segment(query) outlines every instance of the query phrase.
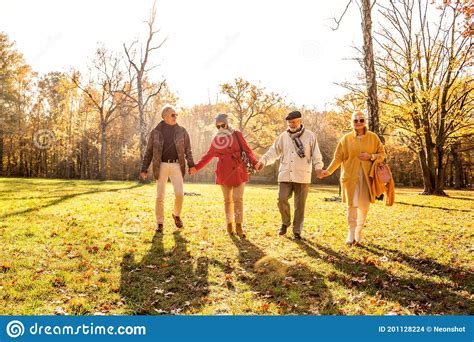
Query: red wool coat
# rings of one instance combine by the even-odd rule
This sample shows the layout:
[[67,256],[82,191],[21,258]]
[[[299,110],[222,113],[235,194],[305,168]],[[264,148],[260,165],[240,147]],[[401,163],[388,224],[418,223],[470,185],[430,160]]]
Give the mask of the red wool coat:
[[217,167],[215,171],[216,175],[216,184],[232,186],[237,186],[248,181],[248,174],[241,157],[241,150],[235,134],[237,134],[244,150],[253,166],[254,166],[258,163],[240,131],[236,131],[230,136],[217,135],[213,139],[210,147],[207,153],[195,164],[195,168],[199,170],[205,167],[213,158],[217,157],[218,159]]

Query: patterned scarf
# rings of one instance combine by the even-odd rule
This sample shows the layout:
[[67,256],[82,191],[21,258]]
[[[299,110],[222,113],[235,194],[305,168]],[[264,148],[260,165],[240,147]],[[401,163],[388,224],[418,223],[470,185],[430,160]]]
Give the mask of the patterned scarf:
[[300,136],[304,133],[305,129],[303,125],[301,125],[301,126],[297,131],[293,132],[292,132],[288,129],[287,131],[291,138],[295,146],[296,151],[299,157],[301,158],[305,158],[305,154],[304,150],[305,150],[304,146],[301,141]]

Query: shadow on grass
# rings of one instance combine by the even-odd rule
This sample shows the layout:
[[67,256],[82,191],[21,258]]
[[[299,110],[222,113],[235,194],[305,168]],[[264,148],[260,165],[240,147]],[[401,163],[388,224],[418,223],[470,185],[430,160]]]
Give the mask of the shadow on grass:
[[448,284],[427,280],[425,276],[419,277],[406,277],[393,274],[389,271],[378,267],[376,262],[370,259],[362,260],[349,257],[326,246],[311,242],[302,242],[302,247],[311,257],[315,256],[332,265],[343,274],[331,274],[330,279],[348,288],[352,288],[370,295],[386,300],[396,302],[414,314],[445,315],[474,315],[474,301],[455,292],[465,289],[457,284]]
[[123,190],[127,190],[143,186],[139,184],[135,185],[129,187],[103,190],[95,189],[90,191],[75,193],[70,194],[61,196],[55,200],[49,202],[38,206],[5,214],[0,216],[0,220],[18,215],[21,215],[40,210],[49,207],[56,205],[66,200],[80,196],[91,194],[106,192],[115,192]]
[[466,269],[453,267],[441,264],[434,260],[426,258],[411,256],[400,251],[391,249],[373,244],[369,246],[360,246],[364,249],[379,256],[383,256],[390,255],[390,259],[398,262],[407,264],[408,266],[427,276],[437,276],[447,278],[456,283],[457,283],[458,287],[470,293],[474,293],[474,275],[470,270]]
[[[328,289],[321,274],[315,272],[303,264],[290,265],[286,265],[275,259],[265,254],[265,252],[256,245],[245,239],[239,239],[232,236],[232,240],[238,249],[239,253],[238,260],[240,265],[245,271],[238,276],[240,282],[247,283],[265,302],[271,302],[277,305],[281,314],[320,315],[328,315],[339,314],[338,309],[332,299],[332,295]],[[229,273],[233,270],[229,267],[224,266],[225,273]]]
[[398,202],[397,200],[396,204],[399,204],[409,206],[425,208],[436,209],[447,211],[469,212],[473,212],[473,210],[463,209],[458,209],[442,207],[430,206],[431,205],[414,204],[414,203]]
[[209,262],[207,257],[202,257],[194,260],[187,248],[187,240],[177,230],[173,234],[176,246],[170,251],[164,251],[163,240],[163,234],[157,232],[153,238],[151,248],[141,261],[135,262],[133,253],[124,255],[121,265],[121,278],[120,293],[124,300],[130,314],[141,315],[180,314],[187,310],[197,310],[204,305],[203,298],[208,295],[208,272]]
[[460,197],[450,196],[447,198],[452,199],[461,200],[474,201],[474,197]]

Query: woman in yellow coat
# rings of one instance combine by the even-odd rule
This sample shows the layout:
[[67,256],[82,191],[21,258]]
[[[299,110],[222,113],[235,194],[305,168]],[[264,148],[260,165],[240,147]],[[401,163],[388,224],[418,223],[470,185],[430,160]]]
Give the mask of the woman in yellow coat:
[[328,167],[321,173],[321,178],[326,177],[333,173],[338,167],[342,165],[341,175],[342,201],[347,204],[348,234],[346,244],[360,243],[362,238],[361,231],[366,219],[370,203],[375,203],[375,194],[372,193],[369,178],[369,173],[373,162],[377,160],[382,161],[386,158],[383,146],[378,136],[366,128],[366,118],[362,112],[357,111],[352,114],[351,123],[353,131],[344,135],[340,140],[338,144],[332,161]]

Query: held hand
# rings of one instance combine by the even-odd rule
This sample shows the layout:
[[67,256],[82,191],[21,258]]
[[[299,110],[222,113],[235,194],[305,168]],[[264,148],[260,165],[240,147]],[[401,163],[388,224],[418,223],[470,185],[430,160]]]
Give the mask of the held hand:
[[146,180],[148,175],[146,171],[141,171],[140,173],[140,177],[142,180]]
[[258,171],[260,171],[264,168],[264,164],[260,162],[259,162],[255,165],[255,169]]
[[316,171],[316,177],[320,179],[322,178],[321,175],[323,170],[321,169],[316,169],[315,173]]
[[371,158],[371,154],[370,154],[366,152],[362,152],[364,153],[360,153],[358,157],[361,160],[365,161],[369,161]]
[[193,167],[189,168],[189,171],[188,171],[190,175],[195,175],[193,174],[197,173],[197,171],[195,167]]
[[330,175],[328,171],[326,170],[322,170],[320,176],[317,178],[322,179],[329,176]]

